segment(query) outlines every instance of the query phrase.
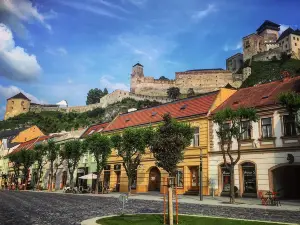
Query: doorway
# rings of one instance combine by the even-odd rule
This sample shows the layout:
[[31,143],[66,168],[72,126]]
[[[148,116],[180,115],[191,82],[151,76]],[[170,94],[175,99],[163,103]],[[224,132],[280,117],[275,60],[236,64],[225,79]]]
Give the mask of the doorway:
[[149,178],[148,191],[160,191],[161,174],[160,173],[159,169],[157,167],[153,167],[153,169],[152,167],[149,173]]
[[199,174],[198,167],[196,166],[192,166],[194,167],[190,167],[190,184],[191,190],[198,190],[199,188]]
[[281,197],[288,199],[300,199],[300,191],[299,193],[300,187],[300,181],[299,177],[300,171],[300,165],[286,165],[274,169],[272,172],[273,180],[273,190],[279,193]]

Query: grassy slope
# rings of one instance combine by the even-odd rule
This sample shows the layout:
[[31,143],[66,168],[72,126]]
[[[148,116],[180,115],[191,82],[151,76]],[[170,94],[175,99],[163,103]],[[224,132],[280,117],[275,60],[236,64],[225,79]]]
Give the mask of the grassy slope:
[[300,60],[290,59],[286,61],[273,61],[265,62],[261,61],[257,62],[252,62],[252,73],[243,83],[241,87],[248,87],[253,86],[256,84],[262,83],[266,83],[271,81],[280,79],[281,77],[281,72],[284,71],[288,71],[292,77],[293,76],[300,75]]
[[[161,215],[145,215],[139,214],[141,215],[126,215],[115,217],[110,217],[98,220],[96,222],[102,225],[162,225],[163,223],[163,216]],[[237,220],[217,218],[203,217],[181,216],[179,216],[179,224],[182,225],[194,225],[198,224],[209,225],[274,225],[275,223],[262,222],[256,221],[249,221]],[[174,224],[176,224],[176,220],[174,220]],[[277,225],[281,225],[278,222]]]
[[0,121],[0,130],[5,129],[11,129],[28,125],[37,125],[45,134],[57,132],[64,130],[68,131],[73,128],[77,129],[79,127],[85,127],[95,123],[106,122],[111,120],[120,113],[127,112],[128,109],[133,108],[141,109],[141,108],[154,106],[161,104],[157,102],[145,101],[137,101],[133,99],[128,98],[114,104],[110,105],[104,109],[100,108],[90,111],[83,113],[74,113],[50,112],[52,111],[47,112],[35,113],[31,112],[14,117],[9,119],[5,121]]

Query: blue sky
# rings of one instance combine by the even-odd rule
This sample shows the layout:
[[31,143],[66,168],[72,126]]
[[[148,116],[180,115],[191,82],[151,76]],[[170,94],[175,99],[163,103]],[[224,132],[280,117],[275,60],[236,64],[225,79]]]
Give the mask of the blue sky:
[[88,0],[0,0],[0,115],[2,119],[6,99],[21,90],[35,102],[56,103],[63,99],[67,100],[70,105],[85,105],[87,91],[92,88],[102,88],[107,87],[110,91],[129,88],[129,77],[132,65],[139,61],[144,67],[145,75],[157,77],[163,76],[174,78],[176,71],[183,71],[187,69],[225,67],[225,59],[234,54],[241,51],[241,38],[255,31],[262,22],[267,19],[283,25],[282,28],[289,26],[296,28],[300,25],[299,0],[230,0]]

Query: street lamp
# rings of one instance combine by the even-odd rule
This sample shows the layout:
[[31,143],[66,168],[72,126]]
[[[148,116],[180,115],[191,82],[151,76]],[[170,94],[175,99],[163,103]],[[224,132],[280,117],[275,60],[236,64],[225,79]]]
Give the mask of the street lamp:
[[202,176],[203,176],[202,173],[202,149],[200,146],[200,159],[199,174],[199,191],[200,201],[203,201],[203,191]]

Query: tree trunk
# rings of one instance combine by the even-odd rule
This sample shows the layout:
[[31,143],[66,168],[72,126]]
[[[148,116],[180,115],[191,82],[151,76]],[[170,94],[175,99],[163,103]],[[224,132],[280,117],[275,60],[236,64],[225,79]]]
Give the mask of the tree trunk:
[[52,191],[52,187],[53,173],[53,162],[51,162],[50,165],[50,174],[49,187],[49,191]]
[[[97,174],[97,176],[95,188],[95,194],[98,194],[99,184],[99,179],[100,175],[98,171]],[[102,188],[103,188],[103,187],[102,186]]]
[[55,192],[56,190],[56,174],[55,172],[53,179],[53,184],[52,184],[54,188],[53,188]]
[[172,198],[173,190],[171,186],[168,189],[168,217],[169,225],[173,225],[173,196]]
[[73,182],[74,176],[74,174],[73,173],[69,171],[70,175],[70,187],[73,188],[74,186]]
[[128,193],[131,194],[132,178],[130,177],[128,177]]
[[234,181],[234,166],[232,165],[230,165],[230,203],[233,204],[235,203],[235,193],[234,186],[235,188]]

